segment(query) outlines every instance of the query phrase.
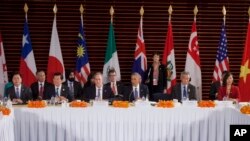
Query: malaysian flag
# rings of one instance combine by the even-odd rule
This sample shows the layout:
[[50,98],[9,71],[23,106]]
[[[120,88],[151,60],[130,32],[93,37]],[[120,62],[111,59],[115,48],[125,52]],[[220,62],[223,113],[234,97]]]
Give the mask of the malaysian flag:
[[143,30],[142,26],[143,28],[142,22],[143,24],[142,16],[141,16],[139,29],[138,30],[137,40],[135,52],[134,56],[135,58],[133,65],[132,71],[135,72],[139,73],[140,74],[142,78],[142,83],[144,80],[145,75],[144,74],[147,69],[147,61],[145,47],[143,35]]
[[81,14],[81,19],[79,31],[78,38],[77,54],[76,63],[76,73],[75,71],[76,80],[80,82],[81,84],[85,84],[87,82],[88,76],[90,73],[90,67],[89,63],[87,50],[85,37],[84,36],[83,23],[83,19]]
[[227,41],[226,34],[225,23],[223,23],[221,33],[219,45],[218,47],[216,59],[215,66],[213,74],[213,81],[220,81],[221,79],[221,75],[223,71],[229,71],[229,60],[227,54]]

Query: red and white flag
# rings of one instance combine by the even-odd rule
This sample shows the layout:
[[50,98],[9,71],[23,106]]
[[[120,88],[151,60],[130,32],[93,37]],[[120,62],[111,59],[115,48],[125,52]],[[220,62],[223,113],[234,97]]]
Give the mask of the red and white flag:
[[34,55],[31,42],[29,30],[27,18],[27,14],[26,12],[25,19],[24,28],[23,32],[22,45],[21,54],[20,67],[19,69],[22,76],[22,81],[24,85],[29,86],[34,82],[36,81],[36,72],[37,70]]
[[48,82],[52,82],[53,78],[53,74],[56,72],[59,72],[63,74],[63,80],[65,80],[65,70],[63,60],[60,44],[58,34],[56,20],[56,16],[55,14],[54,18],[52,30],[52,32],[50,46],[49,56],[47,70],[47,80]]
[[199,49],[197,33],[196,24],[196,19],[195,17],[192,27],[192,31],[190,36],[190,40],[189,41],[187,54],[185,67],[185,71],[187,71],[190,73],[191,81],[190,83],[195,86],[196,90],[197,98],[197,100],[202,100],[202,88],[201,73],[200,62]]
[[166,65],[167,67],[167,85],[167,94],[171,94],[172,87],[175,86],[176,82],[176,72],[175,61],[175,57],[173,41],[173,35],[172,30],[171,17],[169,17],[168,29],[167,36],[166,38],[164,51],[163,55],[162,64]]
[[2,37],[0,32],[0,97],[3,96],[4,96],[4,89],[5,85],[8,81],[7,67],[6,64],[5,55],[4,51]]

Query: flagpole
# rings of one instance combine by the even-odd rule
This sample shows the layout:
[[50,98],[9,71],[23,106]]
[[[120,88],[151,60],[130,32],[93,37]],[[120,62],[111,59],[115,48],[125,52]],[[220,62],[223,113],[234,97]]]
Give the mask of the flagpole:
[[113,6],[111,6],[110,11],[111,19],[111,23],[113,23],[113,20],[114,10]]
[[82,3],[80,6],[79,12],[80,10],[81,18],[81,23],[83,26],[83,19],[82,21],[83,17],[82,19],[84,10]]
[[194,20],[196,23],[196,17],[198,12],[198,8],[196,4],[193,12],[194,12]]
[[223,16],[223,20],[225,26],[226,18],[226,9],[224,5],[222,10]]
[[25,3],[24,7],[25,17],[25,18],[27,22],[27,18],[28,8],[27,3]]
[[169,21],[171,21],[171,17],[173,10],[171,5],[170,5],[168,10],[169,16]]

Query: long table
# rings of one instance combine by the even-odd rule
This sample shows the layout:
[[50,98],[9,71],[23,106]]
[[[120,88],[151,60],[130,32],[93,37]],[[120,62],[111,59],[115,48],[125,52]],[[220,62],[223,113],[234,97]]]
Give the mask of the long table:
[[14,141],[14,122],[13,109],[12,112],[9,116],[3,116],[0,120],[0,141]]
[[238,109],[230,107],[207,108],[191,107],[182,107],[168,108],[162,108],[150,107],[138,108],[134,107],[124,108],[102,107],[72,108],[50,107],[38,109],[36,108],[15,108],[14,110],[15,140],[18,141],[229,141],[229,129],[231,124],[250,124],[250,116],[248,115],[241,114]]

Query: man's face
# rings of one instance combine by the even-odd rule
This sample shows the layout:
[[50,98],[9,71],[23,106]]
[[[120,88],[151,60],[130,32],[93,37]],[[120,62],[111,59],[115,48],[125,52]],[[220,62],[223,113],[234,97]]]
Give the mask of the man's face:
[[72,72],[69,74],[69,78],[74,78],[75,77],[74,72]]
[[22,82],[22,79],[20,75],[19,74],[15,74],[12,79],[13,84],[16,86],[20,86]]
[[109,73],[109,81],[111,82],[115,82],[116,80],[116,73],[114,71],[113,73]]
[[131,82],[133,86],[137,86],[140,82],[140,77],[136,75],[132,75],[131,78]]
[[181,78],[181,82],[184,86],[185,85],[189,84],[189,79],[190,79],[189,75],[182,75]]
[[160,58],[160,56],[156,54],[153,56],[153,61],[155,62],[159,62]]
[[100,87],[98,88],[102,87],[103,83],[103,80],[102,75],[98,74],[96,76],[95,74],[94,82],[96,87]]
[[39,82],[45,82],[46,76],[44,72],[42,71],[40,72],[38,72],[37,77],[37,78]]
[[53,84],[56,86],[60,86],[62,84],[62,80],[60,75],[55,75],[53,78]]

